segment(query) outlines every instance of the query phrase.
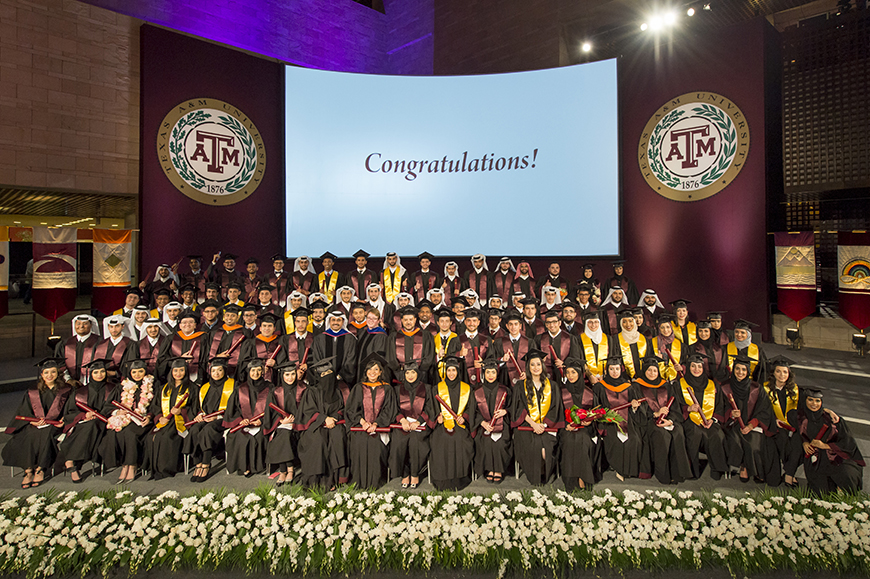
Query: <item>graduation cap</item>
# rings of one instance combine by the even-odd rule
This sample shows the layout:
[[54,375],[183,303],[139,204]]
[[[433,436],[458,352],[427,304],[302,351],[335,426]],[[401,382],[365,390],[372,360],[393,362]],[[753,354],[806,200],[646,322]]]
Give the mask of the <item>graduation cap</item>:
[[252,264],[256,264],[259,265],[259,261],[258,259],[254,257],[251,257],[246,260],[246,265]]
[[780,355],[769,360],[769,364],[771,368],[781,367],[790,368],[794,361],[790,359]]
[[492,358],[488,358],[483,361],[483,370],[490,370],[488,369],[499,370],[499,363],[497,359]]
[[184,293],[189,291],[191,292],[195,292],[196,290],[195,286],[192,284],[185,284],[179,289],[180,293]]
[[215,356],[209,359],[209,364],[213,367],[217,366],[222,367],[228,367],[229,363],[228,357]]
[[205,284],[205,289],[208,290],[220,291],[221,289],[220,285],[218,283],[214,282],[209,282]]
[[497,317],[502,318],[503,314],[502,310],[498,308],[489,308],[488,310],[488,314],[490,318],[493,317]]
[[210,307],[213,307],[219,310],[221,306],[216,300],[212,299],[208,299],[201,303],[199,307],[200,311]]
[[634,313],[633,309],[629,308],[621,309],[617,314],[617,317],[620,321],[627,318],[634,319]]
[[237,260],[239,256],[237,254],[229,253],[230,252],[223,254],[223,261],[232,260],[234,261]]
[[522,358],[522,360],[528,363],[533,359],[537,358],[542,360],[548,355],[540,350],[532,347],[528,351]]
[[658,367],[658,363],[665,361],[655,356],[647,355],[641,359],[641,363],[644,371],[650,366],[654,366]]
[[278,317],[274,313],[270,312],[266,312],[258,316],[261,323],[270,323],[277,326],[278,321]]
[[280,372],[291,370],[296,370],[297,365],[297,361],[287,361],[277,365],[273,369]]
[[562,309],[569,308],[576,309],[577,306],[572,301],[568,300],[562,300],[561,305]]
[[594,268],[594,264],[592,263],[586,263],[581,266],[584,271],[587,270],[593,270]]
[[420,366],[416,361],[412,360],[403,364],[401,369],[404,374],[404,372],[413,371],[418,372]]
[[321,255],[319,259],[323,260],[330,259],[334,261],[338,258],[333,254],[331,252],[327,251]]
[[712,320],[720,320],[722,319],[722,315],[728,312],[722,311],[712,311],[707,313],[707,319]]
[[270,259],[274,262],[275,261],[288,261],[290,258],[285,255],[281,253],[277,253],[273,255],[272,255]]
[[583,321],[585,322],[591,320],[596,319],[600,320],[600,315],[598,311],[588,311],[583,314]]
[[256,312],[258,311],[258,307],[254,304],[250,303],[244,305],[241,309],[242,313],[249,312]]
[[469,308],[465,310],[465,317],[468,318],[472,318],[481,319],[481,312],[479,309],[475,308]]
[[173,357],[166,360],[170,363],[169,368],[187,368],[190,361],[188,358],[179,356],[180,357]]
[[170,296],[171,294],[170,290],[165,288],[160,288],[154,292],[155,297],[156,296]]
[[626,260],[613,260],[611,263],[613,267],[622,266],[626,263]]
[[688,304],[693,303],[689,300],[681,298],[679,299],[669,302],[673,309],[686,308],[688,307]]
[[357,309],[365,309],[369,306],[364,302],[356,301],[358,302],[352,302],[350,306],[351,311],[352,310]]
[[313,311],[313,310],[320,309],[326,310],[328,306],[328,304],[324,301],[319,299],[309,304],[309,309]]
[[656,324],[659,325],[665,324],[669,324],[676,321],[676,317],[672,314],[664,313],[658,316],[656,320]]
[[747,368],[751,368],[752,363],[757,362],[745,354],[741,353],[732,359],[732,364],[744,364]]
[[442,308],[436,311],[436,318],[439,319],[447,317],[448,318],[453,318],[453,315],[451,311],[445,308]]
[[805,398],[810,398],[823,399],[824,389],[820,387],[816,386],[805,386],[804,389],[804,394]]
[[240,306],[234,303],[232,303],[225,305],[223,309],[225,313],[231,313],[240,314],[242,309]]
[[585,360],[582,358],[574,357],[570,357],[565,360],[564,365],[569,368],[573,368],[582,374],[582,372],[586,364]]
[[583,291],[587,292],[592,293],[592,285],[591,287],[588,283],[582,282],[577,285],[576,291],[579,292]]
[[606,360],[606,366],[617,366],[623,367],[623,358],[617,354],[612,356],[608,356]]
[[276,289],[275,287],[267,283],[263,283],[258,286],[258,292],[266,291],[270,291],[270,292]]
[[376,363],[383,371],[387,367],[387,363],[385,359],[376,351],[371,351],[362,361],[363,368],[367,370],[370,367]]
[[127,373],[128,372],[135,369],[147,369],[147,361],[143,359],[139,358],[132,358],[127,360],[122,364],[126,369]]
[[707,354],[697,351],[696,351],[689,354],[686,359],[686,363],[703,363],[705,360],[711,358]]
[[734,321],[734,328],[737,329],[751,330],[752,327],[756,327],[759,325],[752,322],[742,319],[738,319]]
[[462,359],[454,355],[449,355],[451,356],[446,356],[443,360],[445,367],[451,367],[461,368]]
[[520,313],[514,309],[513,309],[504,314],[503,320],[506,322],[512,321],[510,320],[522,321],[522,317]]
[[434,256],[430,253],[425,251],[418,255],[418,260],[427,259],[431,260],[430,261],[434,259]]
[[321,359],[315,362],[312,362],[309,367],[313,372],[321,373],[332,369],[332,363],[336,356],[330,356]]
[[543,315],[543,316],[545,320],[554,318],[558,319],[559,317],[559,312],[554,308],[549,310]]
[[94,359],[87,363],[82,365],[83,368],[88,368],[91,370],[106,369],[110,367],[114,366],[114,361],[110,358],[102,358],[98,359]]
[[357,258],[362,257],[367,259],[369,258],[371,254],[361,249],[360,249],[352,255],[354,256],[352,257]]
[[426,307],[431,308],[429,309],[434,309],[435,305],[430,301],[427,299],[422,299],[424,300],[420,300],[417,304],[417,309],[420,310]]
[[231,281],[226,285],[226,289],[236,289],[240,291],[244,290],[243,289],[243,285],[240,282],[236,281]]
[[246,372],[252,368],[259,367],[265,367],[265,361],[261,358],[253,358],[248,361],[246,368]]
[[304,307],[300,307],[292,312],[292,318],[303,317],[307,317],[311,315],[311,311]]
[[696,328],[699,329],[711,329],[712,327],[710,321],[711,320],[705,319],[703,320],[699,320],[696,324]]
[[414,307],[409,305],[398,309],[397,313],[402,317],[409,315],[416,317],[418,314],[418,310]]
[[41,371],[42,370],[52,368],[58,368],[61,366],[65,359],[61,357],[47,357],[34,364],[35,367],[39,367]]
[[521,300],[520,301],[521,304],[525,306],[526,305],[533,305],[537,306],[538,305],[538,301],[534,298],[530,297],[528,297]]
[[142,295],[138,288],[132,287],[125,289],[125,295],[136,295],[140,297]]
[[186,259],[190,260],[194,260],[194,259],[199,261],[202,262],[203,258],[201,254],[190,254],[186,256]]
[[[186,310],[180,314],[178,320],[179,322],[185,319],[189,318],[194,320],[198,322],[200,318],[194,311],[190,310]],[[239,307],[235,306],[237,308]]]

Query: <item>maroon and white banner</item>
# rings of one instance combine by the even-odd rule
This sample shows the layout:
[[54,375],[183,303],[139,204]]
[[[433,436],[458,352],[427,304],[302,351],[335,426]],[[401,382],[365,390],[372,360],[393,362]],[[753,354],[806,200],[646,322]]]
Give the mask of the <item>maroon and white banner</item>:
[[865,233],[839,232],[838,237],[839,312],[841,317],[862,331],[870,326],[870,234]]
[[796,322],[816,311],[816,263],[814,247],[815,241],[814,232],[807,232],[791,233],[779,232],[774,234],[775,240],[776,277],[777,289],[777,308]]
[[34,311],[52,322],[75,308],[77,292],[77,230],[73,228],[61,228],[33,227],[33,258],[34,262],[32,296]]

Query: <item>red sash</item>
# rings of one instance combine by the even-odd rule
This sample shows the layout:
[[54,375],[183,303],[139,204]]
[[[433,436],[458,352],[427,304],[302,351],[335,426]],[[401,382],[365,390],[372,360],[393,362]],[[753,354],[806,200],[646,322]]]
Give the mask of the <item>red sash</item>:
[[[555,363],[550,352],[550,348],[552,339],[548,331],[541,335],[541,350],[547,354],[544,359],[544,361],[551,376],[555,376]],[[564,362],[569,357],[571,342],[569,334],[563,330],[560,333],[562,336],[557,353],[558,358]]]
[[[517,364],[524,373],[525,369],[525,362],[522,358],[527,354],[529,347],[529,339],[525,336],[520,334],[517,355],[515,356]],[[519,379],[519,374],[514,365],[513,360],[509,360],[506,365],[511,382],[514,383]],[[509,335],[502,338],[503,350],[506,353],[513,353],[512,342]]]
[[[375,388],[375,399],[373,402],[370,392],[364,392],[363,397],[363,405],[364,417],[366,421],[372,423],[376,422],[377,417],[383,405],[385,397],[384,389],[387,385],[382,385]],[[370,389],[367,385],[363,388]]]
[[[271,340],[267,342],[263,341],[259,335],[255,339],[255,350],[258,358],[263,359],[269,359],[278,347],[280,343],[277,336],[273,336]],[[265,367],[264,379],[272,383],[273,373],[273,368]]]
[[360,288],[359,271],[355,269],[349,275],[352,286],[358,299],[367,299],[367,287],[373,282],[373,274],[370,270],[366,269],[362,275],[363,281],[363,286]]
[[461,290],[462,279],[457,275],[455,279],[451,281],[450,279],[445,277],[446,288],[444,294],[444,303],[448,306],[452,304],[452,299],[456,298]]
[[[80,380],[82,376],[80,366],[76,366],[76,347],[78,343],[78,337],[72,336],[66,343],[64,349],[65,366],[72,379]],[[98,336],[92,334],[84,341],[82,353],[81,365],[88,363],[94,359],[93,354],[93,348],[98,344],[100,340]]]
[[350,389],[348,385],[343,381],[336,381],[336,385],[341,393],[344,406],[346,404],[350,393]]
[[280,304],[281,301],[286,299],[287,292],[286,290],[288,274],[282,271],[281,274],[277,274],[273,271],[268,278],[268,283],[276,289],[272,293],[272,304],[275,305]]
[[606,314],[608,321],[608,334],[613,336],[619,333],[620,328],[617,322],[617,310],[612,307],[608,307],[604,309],[605,316]]
[[[605,386],[606,395],[610,406],[612,408],[622,405],[630,401],[627,388],[619,392],[614,392]],[[629,417],[628,413],[629,407],[616,411],[627,421]]]
[[294,287],[298,290],[305,292],[309,292],[312,283],[315,278],[315,276],[309,272],[309,273],[304,276],[298,272],[295,272],[292,277]]
[[[470,380],[476,379],[477,373],[474,364],[475,360],[473,351],[475,347],[471,344],[471,340],[464,331],[459,337],[460,343],[460,348],[465,347],[468,351],[464,359]],[[488,342],[483,334],[478,332],[477,337],[479,345],[478,347],[478,355],[481,361],[485,359],[487,355]],[[481,378],[483,371],[481,367],[480,372]]]
[[248,382],[244,387],[239,388],[238,394],[239,394],[240,407],[242,418],[250,420],[256,415],[262,414],[265,410],[269,392],[269,388],[264,388],[258,395],[255,404],[255,410],[253,414],[251,413],[250,402],[251,386]]
[[202,332],[196,332],[190,339],[186,340],[178,333],[173,335],[172,342],[170,349],[173,357],[178,357],[182,356],[182,343],[187,341],[193,343],[187,353],[192,355],[189,365],[189,373],[191,377],[198,377],[201,340],[195,339],[202,335]]
[[[488,270],[484,269],[479,274],[472,269],[468,278],[470,288],[474,290],[478,295],[478,297],[485,300],[488,296],[487,288],[488,280]],[[478,287],[478,282],[482,282],[479,288]]]
[[56,386],[58,388],[57,393],[47,414],[46,414],[42,404],[40,394],[37,388],[32,388],[28,389],[28,395],[34,415],[37,419],[57,420],[60,415],[62,410],[65,405],[71,390],[69,386],[64,385],[64,387]]
[[[242,328],[236,329],[227,334],[221,325],[217,330],[212,337],[212,341],[209,350],[209,359],[213,358],[219,353],[230,348],[238,341],[244,339],[244,331]],[[241,343],[230,354],[227,359],[228,369],[228,374],[231,374],[238,365],[239,356],[241,352]],[[230,335],[230,342],[225,348],[221,349],[220,345],[225,335]],[[175,343],[173,343],[173,348],[175,347]]]
[[[485,396],[484,388],[482,386],[474,390],[474,395],[478,409],[486,422],[490,422],[494,432],[502,432],[504,427],[500,417],[496,422],[492,422],[492,413],[487,403]],[[506,397],[508,391],[506,387],[502,385],[497,385],[494,404],[498,405],[502,397]],[[501,409],[504,409],[504,404],[502,403]]]
[[400,414],[397,420],[403,416],[406,418],[413,418],[418,419],[422,417],[425,400],[426,390],[426,386],[420,382],[415,391],[414,403],[412,408],[410,396],[404,387],[399,387],[399,398]]
[[[425,298],[428,291],[434,288],[437,277],[431,270],[425,273],[421,270],[414,273],[415,280],[415,284],[413,289],[416,300],[419,301]],[[422,278],[424,275],[428,277],[425,287],[422,282]]]
[[510,299],[510,295],[514,280],[514,273],[510,271],[506,274],[502,274],[499,270],[494,276],[494,282],[497,294],[507,303]]
[[155,372],[157,358],[163,338],[163,336],[158,336],[157,340],[154,346],[151,346],[147,336],[139,342],[139,357],[146,361],[146,373],[152,376]]
[[[112,358],[113,368],[117,369],[131,340],[123,336],[113,351]],[[96,346],[92,359],[105,359],[110,339],[104,340]]]
[[[287,342],[287,347],[288,359],[291,361],[299,362],[305,351],[303,348],[302,352],[298,352],[298,344],[297,335],[295,332],[288,335]],[[313,336],[311,332],[308,332],[304,340],[305,348],[310,349],[313,342]]]
[[409,336],[400,330],[395,336],[396,356],[398,362],[401,366],[407,362],[406,357],[405,339],[412,336],[413,342],[412,353],[413,361],[420,363],[422,360],[423,335],[419,328],[416,328],[411,336]]

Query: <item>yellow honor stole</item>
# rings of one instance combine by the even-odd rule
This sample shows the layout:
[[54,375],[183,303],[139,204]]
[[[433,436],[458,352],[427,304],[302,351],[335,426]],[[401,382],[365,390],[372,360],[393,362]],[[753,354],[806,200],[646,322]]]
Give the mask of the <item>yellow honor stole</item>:
[[[545,378],[541,387],[543,398],[539,401],[533,385],[529,380],[526,380],[524,386],[528,413],[532,420],[537,423],[542,424],[550,408],[552,400],[552,387],[549,379]],[[529,393],[531,387],[534,400],[533,407],[528,407]]]
[[583,346],[586,363],[589,369],[593,374],[603,376],[606,363],[609,351],[608,343],[608,339],[606,335],[602,335],[601,343],[598,346],[597,358],[594,349],[594,344],[590,338],[586,335],[582,333],[581,340]]
[[[703,401],[701,404],[701,409],[706,420],[712,420],[715,404],[715,385],[712,380],[708,380],[704,393]],[[680,383],[684,400],[690,407],[693,403],[692,398],[689,392],[690,387],[685,379],[681,379]],[[700,413],[695,412],[690,412],[689,417],[696,425],[701,425],[702,421]]]
[[[463,413],[467,405],[471,391],[470,385],[464,382],[460,382],[460,389],[459,406],[455,412],[459,416]],[[442,406],[441,414],[444,426],[448,430],[452,430],[456,425],[453,417],[448,410]],[[448,388],[446,382],[442,381],[438,385],[438,393],[440,398],[445,402],[452,405]],[[466,425],[459,425],[464,429]]]
[[[163,416],[173,417],[175,422],[176,428],[179,433],[184,433],[187,429],[185,426],[185,421],[181,414],[171,416],[172,405],[170,404],[171,394],[171,386],[167,383],[163,388],[161,394],[161,408]],[[188,398],[179,406],[182,408],[187,405],[189,398]],[[187,389],[183,392],[179,390],[178,397],[183,397]],[[160,430],[163,426],[157,424],[155,429]]]
[[[631,345],[626,342],[625,341],[621,333],[620,333],[618,338],[623,362],[629,373],[630,377],[634,378],[636,375],[634,364],[634,360],[631,351]],[[638,349],[639,359],[641,359],[646,355],[647,343],[645,336],[640,335],[636,345]]]
[[[225,411],[229,399],[234,389],[234,379],[230,378],[225,380],[223,387],[220,401],[218,411]],[[211,386],[210,382],[206,382],[199,392],[200,407],[202,407],[205,397]]]
[[[782,411],[775,386],[775,381],[770,381],[765,383],[764,388],[771,402],[777,420],[789,424],[787,417],[788,413],[797,409],[799,396],[797,387],[791,395],[787,396],[785,413]],[[795,424],[790,426],[796,427]]]
[[402,271],[398,266],[391,281],[390,269],[386,268],[383,273],[382,276],[384,287],[384,298],[387,303],[393,303],[398,294],[402,292]]
[[[457,337],[457,334],[451,331],[443,345],[440,332],[436,334],[434,339],[436,355],[440,350],[443,347],[446,353],[447,348],[451,340]],[[441,380],[445,380],[445,368],[443,360],[439,359],[437,369],[438,367],[438,373]]]
[[[751,357],[750,368],[750,376],[754,373],[758,364],[759,356],[759,349],[757,345],[751,342],[747,349],[747,354],[750,359]],[[727,346],[728,366],[730,371],[733,366],[733,361],[738,355],[738,349],[735,342],[729,342]]]
[[333,269],[333,274],[330,279],[329,283],[324,286],[324,283],[326,279],[325,272],[318,273],[318,284],[321,291],[326,297],[327,303],[332,303],[334,296],[338,278],[338,274]]
[[[697,341],[697,337],[696,326],[694,322],[688,321],[687,320],[686,325],[688,336],[689,341],[688,342],[689,345],[693,344]],[[676,321],[672,321],[671,324],[677,339],[682,341],[683,332],[682,329]]]
[[[678,375],[673,363],[665,354],[665,360],[658,362],[660,374],[665,380],[672,381],[676,379]],[[681,359],[682,342],[679,338],[675,338],[671,344],[669,350],[674,361],[678,363]],[[657,336],[652,339],[652,353],[650,354],[661,358]]]

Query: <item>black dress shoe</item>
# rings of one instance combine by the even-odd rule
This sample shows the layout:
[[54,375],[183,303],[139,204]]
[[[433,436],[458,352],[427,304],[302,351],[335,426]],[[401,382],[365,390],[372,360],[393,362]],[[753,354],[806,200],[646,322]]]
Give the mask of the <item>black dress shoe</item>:
[[713,480],[717,481],[721,480],[723,473],[718,471],[712,470],[711,469],[710,475]]

